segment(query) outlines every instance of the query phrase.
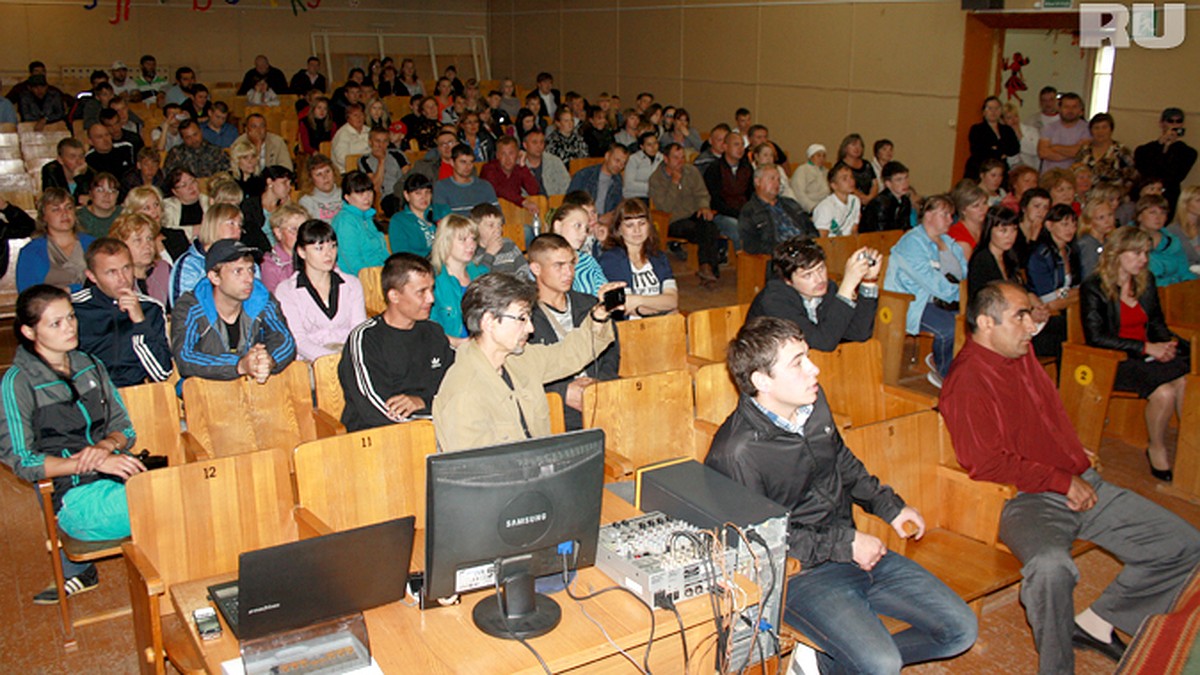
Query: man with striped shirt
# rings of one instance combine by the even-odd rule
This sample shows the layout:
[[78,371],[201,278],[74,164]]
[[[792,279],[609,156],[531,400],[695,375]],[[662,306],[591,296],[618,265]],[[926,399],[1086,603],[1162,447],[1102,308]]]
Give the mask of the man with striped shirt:
[[454,361],[455,354],[440,326],[429,319],[433,303],[434,270],[426,259],[409,253],[396,253],[389,257],[383,267],[381,277],[387,308],[384,313],[369,319],[351,332],[344,346],[338,373],[344,395],[345,405],[341,420],[349,432],[406,421],[418,416],[429,416],[432,402],[446,371]]

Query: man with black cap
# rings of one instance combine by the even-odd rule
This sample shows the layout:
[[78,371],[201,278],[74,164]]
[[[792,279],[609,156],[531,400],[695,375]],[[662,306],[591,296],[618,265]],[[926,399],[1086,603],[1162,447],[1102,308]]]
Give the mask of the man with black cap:
[[1141,176],[1158,178],[1162,180],[1164,188],[1164,195],[1168,203],[1168,222],[1172,221],[1180,192],[1181,183],[1187,176],[1197,159],[1197,151],[1182,140],[1185,132],[1183,111],[1177,107],[1168,107],[1160,115],[1160,126],[1162,133],[1159,138],[1136,148],[1134,155],[1135,167]]
[[48,124],[66,120],[67,113],[65,103],[61,91],[55,88],[50,88],[44,74],[33,74],[26,81],[27,89],[21,93],[19,104],[19,111],[23,122],[37,122],[36,130],[41,130]]
[[244,375],[253,377],[261,383],[288,366],[296,356],[295,343],[277,302],[255,276],[256,261],[262,257],[260,251],[235,240],[220,240],[210,247],[205,257],[206,275],[194,289],[180,297],[172,312],[172,342],[175,360],[181,377],[199,377],[218,380],[231,380]]

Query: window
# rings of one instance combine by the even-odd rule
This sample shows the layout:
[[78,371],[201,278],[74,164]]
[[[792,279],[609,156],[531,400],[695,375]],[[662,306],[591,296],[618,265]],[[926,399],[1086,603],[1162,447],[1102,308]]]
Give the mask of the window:
[[1087,109],[1091,115],[1108,111],[1111,92],[1116,49],[1111,44],[1107,44],[1096,50],[1094,63],[1090,101]]

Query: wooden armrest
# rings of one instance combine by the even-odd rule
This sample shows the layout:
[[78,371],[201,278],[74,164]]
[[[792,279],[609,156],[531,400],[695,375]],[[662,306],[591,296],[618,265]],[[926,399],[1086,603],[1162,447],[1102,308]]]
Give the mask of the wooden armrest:
[[325,438],[333,436],[345,434],[347,430],[345,426],[336,418],[328,412],[319,408],[312,410],[318,438]]
[[971,478],[965,470],[959,467],[951,467],[940,464],[937,468],[937,477],[964,484],[970,484],[984,490],[992,491],[1006,499],[1014,498],[1018,492],[1015,486],[987,481],[979,481]]
[[293,511],[293,515],[298,527],[298,534],[301,539],[306,539],[331,534],[334,530],[318,516],[304,506],[296,506]]
[[693,419],[693,456],[697,462],[703,463],[711,447],[713,439],[720,425],[706,420]]
[[689,373],[694,375],[699,369],[716,362],[694,355],[688,354],[686,358],[686,362]]
[[1064,343],[1063,347],[1064,351],[1070,350],[1079,352],[1081,355],[1092,358],[1111,360],[1118,362],[1126,360],[1129,356],[1121,351],[1105,349],[1083,345],[1068,343]]
[[929,409],[935,408],[938,402],[938,397],[933,395],[911,389],[903,386],[884,383],[883,390],[886,396],[893,396]]
[[700,419],[693,419],[693,430],[706,436],[710,439],[715,435],[720,426],[720,424]]
[[161,595],[165,593],[165,586],[158,571],[154,565],[135,542],[127,542],[122,545],[122,552],[128,563],[127,568],[136,571],[140,585],[146,589],[148,595]]
[[192,462],[210,460],[214,458],[213,454],[206,448],[202,444],[190,431],[182,431],[181,438],[186,460]]
[[606,449],[604,461],[606,476],[620,480],[633,473],[635,467],[632,461],[614,450]]
[[785,565],[785,576],[789,577],[800,572],[802,568],[802,566],[799,560],[789,556],[786,558]]
[[1191,367],[1190,374],[1196,376],[1200,376],[1200,359],[1195,352],[1200,338],[1200,325],[1175,323],[1177,324],[1169,324],[1168,328],[1182,339],[1188,341],[1192,347],[1193,351],[1191,355],[1190,362]]
[[831,411],[834,420],[839,429],[849,429],[852,425],[852,418],[848,415]]

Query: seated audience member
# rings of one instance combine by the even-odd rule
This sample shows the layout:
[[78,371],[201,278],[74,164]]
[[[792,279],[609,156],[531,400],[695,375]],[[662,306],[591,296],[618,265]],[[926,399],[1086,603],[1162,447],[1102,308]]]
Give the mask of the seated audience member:
[[880,252],[865,247],[853,252],[847,260],[841,283],[829,279],[824,250],[810,237],[795,237],[781,243],[774,250],[772,261],[777,277],[770,279],[752,302],[747,314],[747,321],[757,316],[770,316],[791,321],[802,329],[809,347],[818,351],[831,352],[842,342],[862,342],[872,337],[878,294],[878,280],[882,259]]
[[748,156],[751,160],[751,165],[757,169],[760,165],[773,164],[780,176],[780,195],[795,201],[795,195],[790,184],[790,180],[783,166],[777,163],[775,159],[776,147],[773,143],[767,142],[756,146],[751,146],[748,152]]
[[241,188],[246,197],[253,198],[261,195],[265,187],[259,165],[259,156],[252,143],[245,138],[235,141],[228,151],[232,162],[232,169],[231,176]]
[[550,435],[549,406],[543,386],[579,372],[613,341],[615,332],[602,302],[594,306],[580,325],[554,345],[526,345],[533,330],[531,315],[538,296],[535,286],[507,275],[493,272],[471,282],[462,299],[462,315],[470,337],[458,349],[453,365],[445,375],[433,404],[434,425],[439,449],[444,453]]
[[0,278],[8,272],[10,260],[9,248],[9,241],[13,239],[24,239],[34,232],[37,223],[19,206],[6,200],[3,194],[0,194]]
[[248,106],[275,107],[280,106],[280,100],[278,95],[270,86],[269,82],[264,78],[256,78],[252,87],[246,94],[246,102]]
[[447,205],[432,205],[433,193],[433,185],[428,177],[421,173],[412,172],[405,178],[403,192],[405,207],[390,218],[388,242],[392,253],[406,252],[428,259],[431,253],[438,223],[451,212]]
[[285,93],[289,91],[287,78],[280,69],[270,64],[268,58],[264,55],[257,55],[254,61],[254,67],[248,70],[245,74],[237,92],[238,96],[245,96],[253,89],[254,83],[261,79],[266,81],[273,91],[279,93]]
[[326,77],[320,71],[320,58],[311,55],[307,60],[305,68],[297,71],[289,83],[288,91],[296,95],[302,95],[313,89],[318,90],[324,94],[328,88]]
[[775,143],[769,139],[769,130],[765,125],[757,124],[753,124],[746,132],[743,138],[746,142],[747,152],[764,144],[772,146],[775,152],[774,164],[782,165],[788,161],[787,154]]
[[168,152],[164,164],[168,173],[177,168],[183,168],[196,177],[209,177],[216,173],[230,170],[229,158],[220,148],[204,140],[199,125],[196,121],[189,119],[180,123],[179,132],[183,142]]
[[503,136],[496,141],[495,157],[484,165],[480,172],[480,178],[492,185],[497,197],[522,206],[533,213],[537,213],[538,205],[527,197],[541,194],[538,182],[529,168],[519,163],[519,154],[518,141],[510,136]]
[[[117,110],[110,107],[99,112],[98,119],[99,123],[103,124],[109,131],[114,143],[120,142],[129,143],[132,148],[135,157],[146,146],[140,134],[126,126]],[[130,121],[127,126],[138,127],[137,123]],[[124,103],[118,99],[113,103]]]
[[1074,175],[1069,169],[1052,169],[1042,174],[1039,185],[1049,193],[1051,198],[1051,206],[1062,204],[1074,206],[1076,193]]
[[84,145],[76,138],[68,137],[60,140],[57,145],[57,159],[46,164],[41,168],[42,189],[55,188],[65,189],[79,202],[86,201],[90,186],[94,174],[85,159]]
[[168,312],[170,299],[169,288],[172,266],[161,250],[159,239],[160,227],[155,219],[138,211],[138,203],[150,204],[157,194],[138,192],[152,190],[152,188],[136,188],[126,200],[125,208],[109,230],[108,236],[123,241],[130,250],[135,283],[138,292],[157,300]]
[[[939,408],[949,430],[957,459],[974,480],[1016,485],[1017,495],[1005,503],[1000,518],[1000,539],[1022,563],[1021,597],[1039,655],[1039,673],[1075,673],[1074,647],[1093,649],[1117,661],[1125,649],[1114,627],[1133,635],[1148,615],[1165,612],[1200,560],[1200,532],[1177,516],[1133,492],[1106,482],[1094,469],[1071,424],[1054,385],[1028,346],[1035,329],[1027,293],[1017,284],[997,282],[978,292],[968,306],[966,324],[971,334],[954,363],[941,394]],[[1126,565],[1114,582],[1094,602],[1074,617],[1073,591],[1079,575],[1070,553],[1076,539],[1094,542]]]
[[598,261],[607,280],[624,282],[627,290],[626,308],[630,316],[644,317],[675,312],[678,307],[678,290],[669,261],[661,250],[656,229],[653,225],[648,207],[641,199],[623,200],[614,211],[613,224]]
[[477,265],[473,261],[478,243],[478,225],[467,217],[451,213],[439,222],[432,248],[431,261],[435,273],[434,304],[431,316],[432,320],[441,326],[455,348],[467,335],[461,310],[463,294],[470,282],[488,272],[487,268]]
[[625,111],[624,115],[622,128],[614,134],[614,142],[624,145],[631,153],[636,151],[638,147],[638,129],[642,121],[639,113],[635,110],[631,108]]
[[460,122],[459,140],[472,149],[474,161],[483,162],[489,162],[495,157],[495,139],[486,131],[481,129],[481,121],[478,113],[474,111],[465,111]]
[[526,133],[522,141],[522,145],[524,152],[522,165],[529,169],[537,180],[540,194],[552,195],[563,194],[567,192],[572,179],[562,159],[546,151],[545,135],[542,131],[534,129]]
[[107,173],[113,176],[122,176],[135,167],[136,161],[133,146],[125,142],[114,142],[108,127],[98,122],[89,128],[87,133],[91,149],[85,154],[85,161],[95,174]]
[[884,290],[914,295],[906,316],[906,332],[911,336],[923,331],[934,334],[933,351],[925,360],[930,372],[926,379],[939,388],[953,358],[955,321],[959,300],[959,281],[968,273],[968,265],[962,249],[947,234],[955,211],[949,195],[934,195],[925,199],[921,206],[920,226],[907,231],[892,249],[884,283]]
[[459,144],[456,134],[451,129],[443,129],[436,134],[436,142],[433,148],[429,149],[423,157],[414,163],[410,173],[419,173],[425,175],[433,184],[452,176],[454,171],[452,153],[454,148]]
[[188,93],[192,87],[196,82],[196,74],[194,70],[186,66],[175,69],[175,82],[164,90],[164,102],[177,105],[182,105],[188,98]]
[[205,213],[195,238],[183,254],[176,258],[172,271],[169,287],[170,306],[174,307],[181,296],[194,288],[204,277],[207,252],[216,241],[228,239],[239,240],[242,234],[243,216],[239,207],[226,203],[215,203]]
[[659,153],[660,143],[657,134],[653,131],[644,131],[638,137],[639,150],[629,155],[623,173],[623,184],[622,195],[626,198],[634,198],[647,199],[649,195],[649,179],[663,162],[663,153]]
[[1064,311],[1068,303],[1078,296],[1078,286],[1082,280],[1080,272],[1079,255],[1074,239],[1077,227],[1074,211],[1068,206],[1059,204],[1051,208],[1045,220],[1045,234],[1032,251],[1027,266],[1027,285],[1029,290],[1040,298],[1050,311]]
[[[529,248],[530,268],[536,281],[538,296],[531,313],[533,333],[529,341],[534,344],[548,345],[557,343],[583,324],[589,312],[608,289],[620,287],[621,283],[605,284],[598,289],[598,295],[588,295],[572,290],[576,265],[576,254],[570,243],[560,235],[546,233],[535,238]],[[545,391],[558,393],[563,400],[564,422],[567,430],[582,429],[583,390],[595,381],[617,379],[619,369],[619,350],[615,342],[604,349],[590,362],[576,372],[544,385]]]
[[363,106],[358,103],[353,103],[346,107],[346,119],[345,124],[339,125],[333,137],[331,147],[331,157],[335,165],[340,169],[345,169],[347,165],[347,157],[354,155],[361,155],[368,154],[370,150],[369,137],[370,128],[365,125],[365,114]]
[[603,270],[587,244],[589,233],[589,225],[594,216],[594,206],[589,207],[591,197],[584,191],[568,194],[562,206],[555,210],[549,225],[551,232],[564,238],[577,253],[572,282],[572,290],[585,295],[597,295],[601,287],[608,283]]
[[908,230],[915,220],[915,214],[909,192],[909,173],[907,167],[899,162],[890,161],[882,166],[881,175],[883,187],[876,198],[863,208],[858,229],[859,233],[893,230]]
[[628,156],[626,149],[618,144],[613,144],[605,154],[603,163],[587,167],[579,171],[572,177],[567,192],[579,190],[585,191],[593,198],[600,221],[606,226],[612,227],[616,206],[623,201],[623,188],[622,173],[625,169]]
[[127,172],[122,178],[122,188],[125,192],[127,197],[129,192],[138,187],[146,186],[156,188],[161,192],[165,186],[165,175],[161,168],[161,161],[159,152],[153,147],[144,147],[137,152],[135,168]]
[[95,238],[106,237],[111,225],[118,215],[117,203],[120,191],[118,181],[113,175],[106,173],[98,173],[93,179],[90,187],[88,204],[78,208],[77,214],[79,225],[83,231]]
[[469,214],[470,219],[476,223],[478,232],[478,240],[477,249],[472,262],[492,272],[502,272],[526,280],[532,279],[528,262],[520,249],[509,239],[503,236],[504,217],[502,211],[492,204],[482,203],[473,208]]
[[212,102],[212,108],[209,113],[209,119],[200,128],[200,135],[204,136],[205,140],[219,148],[229,148],[238,137],[238,127],[229,123],[229,106],[223,101]]
[[264,252],[275,245],[276,239],[269,222],[273,213],[283,205],[289,203],[294,183],[294,175],[287,167],[277,166],[268,166],[262,174],[261,193],[256,195],[246,192],[239,204],[244,216],[241,241],[248,246]]
[[1000,200],[999,204],[1016,212],[1020,212],[1020,202],[1026,191],[1038,187],[1038,170],[1032,166],[1019,165],[1009,170],[1008,179],[1011,190]]
[[978,185],[984,192],[986,196],[987,206],[993,206],[1001,203],[1008,194],[1004,188],[1006,173],[1006,165],[1004,161],[996,159],[984,160],[980,167],[978,178]]
[[885,164],[894,160],[894,155],[895,151],[894,144],[890,139],[884,138],[875,141],[873,145],[873,156],[870,162],[873,170],[877,177],[877,183],[878,189],[881,193],[883,189],[882,174],[882,169]]
[[311,156],[321,152],[320,148],[323,143],[330,142],[331,146],[333,138],[337,129],[331,114],[329,100],[324,97],[319,97],[313,103],[308,113],[299,125],[299,132],[300,146],[302,154]]
[[172,372],[171,350],[167,337],[164,305],[138,290],[131,251],[121,239],[98,238],[88,248],[86,255],[88,285],[71,296],[79,328],[78,345],[80,350],[93,355],[105,364],[114,386],[123,387],[166,380]]
[[764,164],[754,171],[754,194],[742,208],[738,221],[739,237],[744,251],[755,254],[771,254],[780,242],[797,237],[818,237],[819,233],[797,202],[780,195],[780,173],[773,164]]
[[336,267],[338,245],[335,233],[329,224],[317,219],[303,221],[297,233],[290,236],[294,244],[296,272],[279,283],[274,293],[288,326],[295,338],[297,358],[311,362],[324,355],[342,352],[347,337],[354,328],[366,320],[363,288],[357,277],[346,274]]
[[1079,295],[1085,339],[1091,346],[1122,351],[1130,357],[1119,364],[1113,386],[1115,390],[1132,392],[1147,400],[1145,414],[1149,443],[1146,453],[1152,474],[1159,480],[1170,482],[1174,477],[1169,464],[1165,441],[1171,416],[1181,409],[1186,382],[1185,377],[1190,369],[1190,344],[1168,329],[1161,309],[1154,275],[1148,271],[1148,254],[1153,242],[1145,231],[1132,228],[1121,228],[1110,237],[1101,256],[1096,272],[1085,280]]
[[870,163],[864,159],[864,142],[861,136],[855,132],[845,137],[839,147],[837,162],[850,167],[854,178],[854,187],[853,194],[864,204],[872,200],[876,195],[878,190],[877,177],[873,168]]
[[339,241],[338,254],[338,268],[350,275],[357,275],[362,268],[381,266],[388,256],[386,239],[374,222],[375,210],[373,206],[375,195],[372,179],[361,171],[353,171],[343,176],[341,189],[345,203],[331,222]]
[[739,236],[738,220],[743,206],[749,201],[755,190],[753,175],[754,171],[745,155],[747,149],[739,132],[730,132],[725,139],[725,151],[720,158],[710,163],[704,171],[704,180],[710,196],[710,206],[716,212],[714,219],[722,235],[734,242],[736,248],[740,250],[742,246]]
[[428,319],[433,305],[434,272],[427,259],[408,253],[397,253],[388,258],[380,275],[387,308],[383,313],[360,324],[351,331],[344,346],[338,372],[345,400],[341,421],[350,432],[406,421],[417,416],[429,416],[432,402],[447,369],[454,363],[455,355],[441,327]]
[[590,157],[602,157],[609,146],[616,142],[616,135],[610,127],[607,112],[599,106],[592,106],[587,109],[588,121],[582,132]]
[[273,233],[275,243],[263,258],[261,264],[261,280],[268,290],[274,293],[281,282],[293,276],[296,269],[294,254],[297,244],[297,238],[300,228],[310,217],[305,209],[297,204],[289,202],[281,205],[269,215],[269,224]]
[[1178,239],[1184,251],[1190,269],[1193,273],[1200,274],[1200,185],[1191,185],[1183,188],[1179,197],[1174,221],[1166,230],[1167,234]]
[[1095,271],[1106,240],[1116,227],[1114,210],[1108,200],[1090,199],[1083,206],[1080,219],[1079,234],[1075,243],[1079,254],[1080,270],[1080,279],[1086,279]]
[[187,114],[201,125],[204,125],[207,121],[211,111],[212,102],[209,96],[209,91],[205,85],[197,83],[190,88],[186,93],[188,99],[181,103],[181,110]]
[[948,234],[963,250],[965,257],[969,258],[977,244],[983,228],[984,221],[988,208],[988,201],[986,192],[972,181],[963,181],[951,194],[954,200],[958,219],[950,229]]
[[1149,269],[1158,286],[1166,286],[1198,278],[1196,274],[1189,270],[1188,262],[1181,238],[1172,235],[1163,229],[1167,219],[1168,203],[1164,197],[1157,195],[1143,196],[1137,203],[1135,219],[1138,228],[1149,235],[1152,245],[1149,251]]
[[89,79],[92,85],[91,89],[79,93],[72,102],[72,108],[68,115],[72,121],[81,120],[85,131],[93,124],[98,123],[100,111],[106,109],[114,97],[114,90],[108,80],[108,75],[102,70],[93,71]]
[[675,111],[674,123],[671,130],[662,134],[660,144],[664,146],[670,143],[677,143],[689,151],[700,152],[702,143],[699,133],[691,127],[691,121],[689,111],[678,107]]
[[357,169],[371,178],[377,194],[384,196],[381,205],[385,216],[389,217],[399,208],[395,195],[404,175],[404,168],[409,164],[403,152],[389,147],[389,131],[385,128],[373,128],[369,134],[370,151],[359,158]]
[[11,125],[17,125],[19,121],[16,108],[11,100],[5,96],[0,96],[0,124]]
[[1020,268],[1025,270],[1035,245],[1042,239],[1045,233],[1045,218],[1050,208],[1050,194],[1040,187],[1034,187],[1026,191],[1021,200],[1019,212],[1021,216],[1017,240],[1014,246]]
[[258,171],[270,166],[282,166],[290,170],[294,169],[287,143],[278,135],[268,131],[265,118],[260,113],[252,113],[247,118],[245,124],[245,133],[237,138],[248,140],[254,148]]
[[21,291],[39,284],[47,284],[74,292],[80,289],[86,277],[85,251],[95,238],[83,231],[78,219],[74,200],[68,192],[61,188],[49,188],[43,192],[38,205],[38,216],[31,240],[21,249],[16,266],[16,290]]
[[417,141],[420,149],[427,150],[434,148],[436,143],[436,139],[441,129],[437,100],[431,96],[414,96],[413,101],[414,112],[410,115],[401,119],[408,130],[408,137]]
[[205,277],[177,301],[172,312],[171,331],[175,362],[181,378],[194,377],[218,380],[232,380],[244,375],[253,377],[262,383],[288,366],[296,356],[295,342],[276,301],[255,276],[255,258],[259,253],[234,239],[223,239],[213,243],[205,255]]
[[31,76],[26,80],[27,88],[21,92],[17,106],[22,121],[35,123],[35,131],[42,131],[47,124],[66,121],[68,113],[62,92],[48,85],[45,75],[36,74]]
[[168,84],[166,76],[158,73],[156,69],[156,58],[151,55],[142,55],[139,64],[140,68],[138,73],[134,78],[134,84],[137,89],[153,99],[156,92],[164,90]]
[[[899,673],[903,665],[955,656],[970,648],[978,634],[975,615],[953,590],[908,557],[888,551],[884,541],[857,529],[850,508],[855,503],[892,526],[899,537],[920,539],[925,533],[924,517],[864,467],[838,435],[826,398],[818,383],[818,369],[809,359],[805,333],[790,321],[762,316],[745,324],[729,347],[728,366],[740,394],[737,406],[716,433],[705,464],[789,510],[789,556],[799,560],[803,571],[787,579],[784,618],[821,648],[816,657],[821,672]],[[877,616],[881,613],[902,620],[910,627],[892,636]]]
[[[84,541],[102,541],[129,537],[130,528],[124,481],[146,468],[128,452],[134,441],[133,427],[115,386],[103,365],[79,348],[74,311],[66,291],[39,283],[18,296],[14,324],[19,345],[0,388],[6,403],[0,411],[0,458],[19,478],[34,483],[47,478],[54,480],[52,502],[59,528],[72,538]],[[96,588],[99,580],[95,563],[74,563],[60,550],[67,597]],[[48,605],[60,602],[55,585],[35,594],[33,604]]]
[[546,135],[546,151],[554,155],[569,165],[571,160],[585,158],[589,156],[587,144],[583,137],[576,128],[574,115],[568,107],[560,106],[554,116],[554,127]]
[[703,283],[712,283],[719,275],[719,265],[724,242],[719,238],[719,230],[714,221],[716,214],[710,207],[710,197],[698,168],[687,163],[684,149],[673,142],[665,147],[662,154],[666,158],[649,178],[649,197],[657,209],[670,213],[669,236],[684,238],[698,245],[699,277]]
[[307,167],[311,189],[299,199],[299,204],[304,207],[311,217],[329,222],[339,213],[344,203],[341,188],[338,184],[338,171],[328,156],[318,154],[308,158]]
[[168,152],[183,143],[179,128],[183,121],[189,120],[190,116],[183,112],[177,104],[169,104],[163,108],[164,120],[160,126],[151,131],[151,141],[154,147],[160,151]]
[[451,155],[453,172],[451,176],[434,183],[433,203],[446,206],[455,214],[465,216],[478,204],[491,204],[498,207],[499,203],[495,191],[489,182],[480,179],[474,175],[474,156],[469,146],[459,143],[452,148]]

